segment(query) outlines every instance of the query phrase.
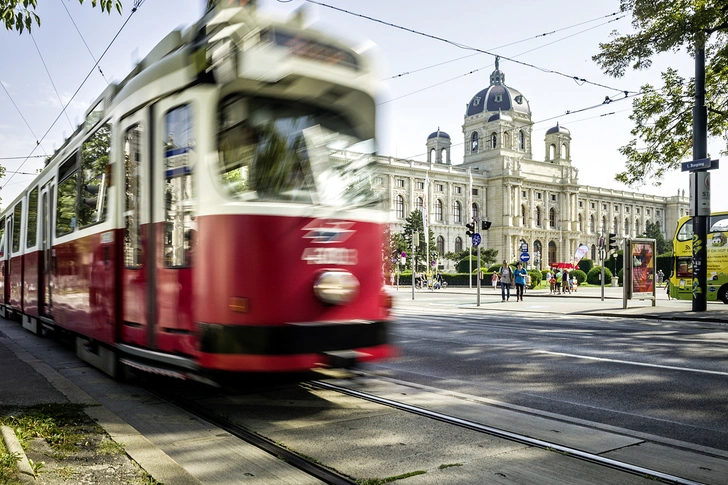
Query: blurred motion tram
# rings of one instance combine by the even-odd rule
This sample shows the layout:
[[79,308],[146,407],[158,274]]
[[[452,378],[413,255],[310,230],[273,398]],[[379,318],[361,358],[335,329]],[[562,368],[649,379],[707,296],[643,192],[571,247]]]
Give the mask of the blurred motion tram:
[[264,18],[252,7],[216,7],[190,28],[169,33],[121,83],[110,85],[87,112],[85,120],[48,161],[43,171],[0,215],[0,315],[19,318],[25,328],[36,333],[64,332],[74,337],[78,356],[114,376],[125,366],[180,378],[201,378],[222,373],[303,371],[318,367],[348,367],[359,362],[392,357],[394,350],[388,341],[391,301],[383,286],[381,255],[384,222],[375,188],[376,170],[371,155],[374,149],[376,80],[368,58],[324,35],[301,27],[298,17],[283,22]]

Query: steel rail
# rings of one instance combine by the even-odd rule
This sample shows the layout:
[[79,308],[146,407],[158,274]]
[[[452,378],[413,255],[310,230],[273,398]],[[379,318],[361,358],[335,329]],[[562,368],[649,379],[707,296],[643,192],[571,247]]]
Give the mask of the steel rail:
[[146,389],[151,393],[166,401],[179,407],[194,415],[203,419],[240,439],[281,459],[308,474],[330,485],[357,485],[357,482],[332,470],[307,459],[254,432],[234,423],[223,417],[219,416],[197,404],[170,396],[158,391]]
[[322,381],[310,381],[309,385],[319,388],[337,392],[426,417],[457,426],[543,449],[562,453],[589,462],[637,475],[653,477],[665,483],[680,485],[705,485],[704,483],[691,480],[643,467],[622,462],[584,451],[515,433],[437,412],[384,398]]

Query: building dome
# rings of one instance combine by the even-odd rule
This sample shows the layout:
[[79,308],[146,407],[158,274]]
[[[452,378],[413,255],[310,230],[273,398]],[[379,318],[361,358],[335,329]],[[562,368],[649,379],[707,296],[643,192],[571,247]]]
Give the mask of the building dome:
[[561,127],[557,121],[557,125],[547,130],[546,135],[559,133],[570,134],[570,131],[566,128],[562,126]]
[[450,139],[450,137],[446,132],[442,131],[440,131],[439,126],[437,131],[430,134],[427,139],[431,139],[439,137],[443,138]]
[[466,109],[466,116],[471,116],[486,112],[513,111],[525,114],[530,115],[530,107],[527,99],[517,90],[505,85],[505,75],[499,68],[499,60],[497,57],[495,69],[490,77],[490,85],[473,96]]

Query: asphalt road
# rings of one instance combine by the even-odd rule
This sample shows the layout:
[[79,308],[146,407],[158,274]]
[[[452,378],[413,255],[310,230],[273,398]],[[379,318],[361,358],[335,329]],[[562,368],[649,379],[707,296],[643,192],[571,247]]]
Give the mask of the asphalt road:
[[[667,322],[660,320],[571,315],[522,311],[527,303],[485,301],[486,309],[468,309],[441,294],[428,300],[422,294],[417,301],[400,305],[393,331],[394,342],[400,347],[401,355],[398,359],[368,367],[398,379],[500,401],[507,405],[524,407],[539,413],[552,413],[566,420],[583,420],[722,450],[728,450],[728,350],[728,326],[719,323],[703,322]],[[532,305],[544,304],[534,299]]]

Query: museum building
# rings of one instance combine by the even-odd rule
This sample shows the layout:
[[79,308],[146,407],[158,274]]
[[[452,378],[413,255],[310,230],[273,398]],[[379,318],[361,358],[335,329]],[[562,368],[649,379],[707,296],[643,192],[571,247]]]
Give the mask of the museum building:
[[545,160],[534,160],[532,154],[532,115],[529,103],[523,94],[507,85],[497,59],[495,69],[490,77],[490,85],[473,96],[467,106],[462,127],[465,146],[463,164],[453,165],[450,157],[451,137],[439,129],[426,137],[427,162],[380,156],[376,157],[381,174],[377,181],[383,194],[392,232],[402,232],[408,215],[415,210],[423,210],[427,200],[429,228],[434,233],[439,267],[447,272],[455,267],[441,256],[445,253],[467,249],[470,242],[463,227],[468,221],[468,193],[472,176],[472,216],[493,223],[488,231],[480,230],[483,248],[498,249],[498,258],[513,262],[520,258],[522,243],[528,244],[530,258],[528,266],[543,269],[553,262],[571,262],[579,244],[586,244],[590,249],[586,256],[596,260],[599,236],[614,233],[621,237],[636,237],[644,232],[647,221],[659,225],[666,239],[670,240],[678,218],[689,213],[685,191],[669,197],[580,185],[578,179],[578,169],[571,161],[571,132],[558,124],[545,132]]

